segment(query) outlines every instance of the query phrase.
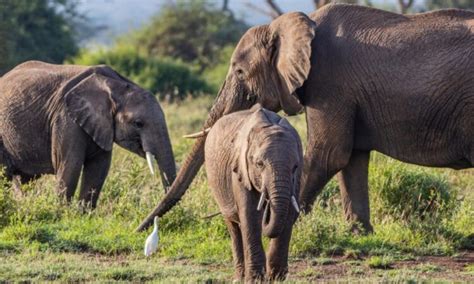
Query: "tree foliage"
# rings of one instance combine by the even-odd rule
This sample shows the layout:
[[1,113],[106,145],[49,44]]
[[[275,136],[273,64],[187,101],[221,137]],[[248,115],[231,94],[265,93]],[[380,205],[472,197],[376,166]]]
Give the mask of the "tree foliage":
[[192,63],[198,65],[202,71],[207,67],[215,64],[219,59],[219,51],[226,46],[230,45],[234,46],[238,41],[243,33],[247,28],[246,24],[234,18],[232,14],[217,8],[203,1],[180,1],[180,2],[166,6],[153,18],[150,24],[140,31],[137,37],[137,45],[144,48],[146,53],[153,56],[162,56],[178,58],[188,63]]
[[76,53],[78,48],[74,37],[73,22],[68,20],[74,18],[78,15],[75,11],[75,2],[71,0],[37,0],[33,1],[25,0],[0,0],[0,75],[6,72],[16,65],[24,61],[33,59],[56,63],[62,63],[64,59]]
[[71,63],[83,65],[94,65],[105,64],[111,67],[115,70],[133,81],[142,87],[151,91],[156,94],[162,100],[166,100],[170,102],[182,100],[189,95],[196,96],[210,91],[208,85],[187,65],[168,58],[159,58],[147,56],[141,53],[135,48],[122,42],[123,43],[116,43],[114,47],[110,49],[101,49],[93,51],[87,51],[85,50],[71,60]]
[[430,10],[440,9],[445,8],[454,8],[467,9],[474,10],[474,0],[427,0],[426,3],[427,8]]

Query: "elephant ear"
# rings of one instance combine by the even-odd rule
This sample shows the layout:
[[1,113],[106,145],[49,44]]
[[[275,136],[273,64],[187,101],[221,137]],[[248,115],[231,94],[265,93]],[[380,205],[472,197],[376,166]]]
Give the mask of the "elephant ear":
[[266,125],[270,125],[268,118],[265,113],[265,109],[258,105],[256,108],[255,105],[252,109],[253,113],[247,118],[246,117],[246,122],[241,129],[237,137],[237,142],[235,143],[237,150],[238,155],[234,165],[234,172],[238,173],[239,180],[244,188],[248,190],[252,190],[252,186],[249,173],[249,169],[248,165],[249,155],[250,142],[252,138],[252,132],[259,128],[263,126],[262,123],[263,121]]
[[302,112],[303,106],[299,100],[295,92],[306,81],[310,71],[311,65],[310,59],[312,50],[311,43],[315,35],[316,24],[310,18],[304,14],[299,12],[291,12],[283,15],[274,20],[269,26],[271,33],[271,44],[275,51],[275,62],[278,73],[283,86],[282,92],[280,95],[280,103],[283,110],[289,115],[293,115]]
[[93,140],[99,147],[106,151],[111,151],[114,137],[114,132],[113,111],[115,108],[115,104],[112,98],[111,86],[109,86],[111,79],[97,73],[93,73],[82,80],[69,90],[66,94],[64,98],[67,112],[74,122],[78,124]]

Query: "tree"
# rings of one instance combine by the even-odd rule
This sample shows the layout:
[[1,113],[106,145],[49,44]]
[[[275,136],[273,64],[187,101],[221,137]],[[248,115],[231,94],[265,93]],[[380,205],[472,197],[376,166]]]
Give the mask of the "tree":
[[53,63],[62,63],[64,59],[76,53],[78,49],[74,35],[74,29],[72,20],[78,17],[75,8],[75,2],[71,0],[37,0],[33,1],[23,0],[1,0],[0,3],[0,75],[6,72],[13,67],[21,62],[34,59],[41,60]]
[[414,0],[398,0],[399,8],[401,14],[406,14],[411,7],[414,3]]
[[202,1],[179,1],[178,3],[169,5],[163,8],[152,20],[150,24],[140,31],[136,39],[136,46],[143,48],[148,55],[157,56],[178,58],[186,62],[198,65],[201,71],[210,66],[216,63],[219,57],[219,51],[228,45],[235,45],[243,33],[247,28],[246,24],[234,18],[232,14],[228,12]]

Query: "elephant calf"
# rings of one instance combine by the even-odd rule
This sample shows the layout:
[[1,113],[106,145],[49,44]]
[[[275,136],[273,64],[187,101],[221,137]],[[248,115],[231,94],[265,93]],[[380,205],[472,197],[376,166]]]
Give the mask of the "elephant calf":
[[8,179],[19,175],[23,183],[43,174],[53,173],[57,175],[59,192],[69,200],[73,197],[82,169],[82,180],[80,198],[83,202],[95,207],[101,189],[109,169],[113,142],[147,159],[152,169],[152,158],[156,157],[164,185],[169,187],[176,175],[175,163],[163,112],[155,97],[149,92],[142,89],[107,66],[92,66],[54,65],[36,61],[29,61],[18,66],[0,78],[0,166],[5,165]]
[[[205,162],[209,185],[223,215],[232,239],[233,253],[236,279],[240,280],[244,277],[248,280],[263,279],[266,269],[269,279],[284,279],[288,270],[288,250],[293,224],[299,211],[295,196],[298,196],[300,175],[302,167],[302,149],[300,139],[295,129],[282,117],[257,105],[251,109],[223,116],[212,128],[208,134],[205,146]],[[272,238],[266,258],[261,241],[261,233],[268,237]]]

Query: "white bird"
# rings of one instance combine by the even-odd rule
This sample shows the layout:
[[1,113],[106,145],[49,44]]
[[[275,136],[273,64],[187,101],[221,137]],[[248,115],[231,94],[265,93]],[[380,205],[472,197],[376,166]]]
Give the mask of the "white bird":
[[154,228],[152,232],[147,238],[145,242],[144,253],[147,257],[154,253],[157,250],[158,246],[159,239],[158,230],[158,216],[154,216]]

